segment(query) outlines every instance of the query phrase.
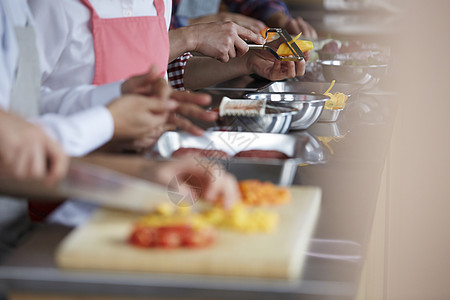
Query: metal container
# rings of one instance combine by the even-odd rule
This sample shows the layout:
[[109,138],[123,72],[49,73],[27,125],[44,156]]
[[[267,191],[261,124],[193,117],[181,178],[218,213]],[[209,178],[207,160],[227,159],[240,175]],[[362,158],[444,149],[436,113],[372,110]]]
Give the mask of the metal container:
[[325,102],[330,99],[328,96],[317,94],[298,94],[276,93],[265,93],[267,94],[258,93],[256,94],[251,94],[245,95],[246,98],[251,99],[266,99],[271,105],[275,105],[279,107],[293,107],[297,109],[298,113],[293,118],[291,129],[302,130],[306,129],[317,121],[324,108]]
[[380,80],[387,72],[387,64],[358,64],[356,61],[353,65],[351,60],[322,60],[317,62],[321,65],[324,78],[328,81],[336,80],[342,82],[361,85],[363,90],[367,90],[376,86]]
[[336,122],[338,118],[340,113],[343,109],[324,109],[321,114],[318,120],[318,122]]
[[[194,136],[185,132],[177,132],[171,131],[163,134],[150,152],[146,153],[146,157],[157,158],[170,159],[173,152],[181,148],[194,148],[212,150],[221,150],[230,155],[230,159],[217,159],[227,170],[235,175],[239,180],[251,178],[270,181],[282,185],[291,185],[297,169],[298,164],[320,164],[325,162],[323,151],[321,147],[313,137],[305,132],[294,136],[277,134],[245,132],[223,131],[208,131],[202,136]],[[234,157],[235,153],[247,150],[270,150],[279,151],[290,157],[289,159],[245,158],[241,157]],[[208,161],[214,158],[203,158]],[[203,161],[199,159],[200,167]]]
[[226,127],[236,131],[267,133],[287,133],[289,130],[294,117],[298,114],[298,109],[288,106],[278,107],[280,106],[267,105],[265,115],[261,116],[224,116],[219,118],[218,125]]
[[[285,81],[281,82],[275,82],[268,86],[257,90],[260,93],[289,93],[293,94],[297,93],[302,94],[309,94],[313,93],[318,94],[322,94],[326,92],[330,86],[332,82],[320,82],[298,81]],[[357,93],[361,86],[352,84],[342,83],[336,82],[333,87],[331,92],[340,92],[345,94],[350,97],[353,94]]]

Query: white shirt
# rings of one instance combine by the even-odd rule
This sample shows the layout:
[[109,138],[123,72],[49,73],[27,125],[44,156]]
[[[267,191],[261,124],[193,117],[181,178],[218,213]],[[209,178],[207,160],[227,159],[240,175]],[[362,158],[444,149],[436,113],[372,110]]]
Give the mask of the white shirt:
[[[113,127],[113,120],[108,110],[102,106],[97,106],[85,111],[80,111],[69,116],[63,116],[55,114],[46,114],[32,120],[30,120],[42,126],[45,131],[52,137],[58,141],[69,155],[76,156],[83,155],[97,148],[105,143],[112,137],[112,133],[106,130],[104,126],[95,126],[98,119],[101,118],[107,127]],[[18,63],[18,46],[14,31],[14,26],[24,26],[28,20],[29,24],[34,25],[27,5],[26,0],[2,0],[0,3],[0,38],[1,42],[0,65],[0,108],[7,110],[10,106],[10,95],[17,71]],[[10,14],[6,13],[5,5],[9,5]]]
[[[37,29],[39,47],[42,51],[40,56],[42,72],[42,89],[41,112],[55,112],[67,114],[79,111],[95,105],[106,105],[113,99],[120,96],[120,86],[122,82],[112,83],[106,86],[96,87],[91,84],[94,78],[95,56],[93,38],[91,30],[91,11],[79,0],[27,0],[34,16]],[[152,0],[92,0],[90,1],[100,18],[114,18],[134,16],[156,16],[156,10]],[[164,0],[165,6],[165,17],[167,29],[169,29],[171,14],[172,0]],[[67,89],[77,87],[76,90]]]

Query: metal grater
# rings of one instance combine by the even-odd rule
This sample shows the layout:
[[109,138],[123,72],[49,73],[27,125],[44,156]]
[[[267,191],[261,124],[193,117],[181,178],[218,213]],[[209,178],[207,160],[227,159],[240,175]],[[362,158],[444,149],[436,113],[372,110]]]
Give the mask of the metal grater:
[[219,107],[219,113],[220,117],[227,116],[264,116],[266,109],[266,100],[264,99],[253,100],[245,99],[231,99],[227,97],[223,97],[221,103]]

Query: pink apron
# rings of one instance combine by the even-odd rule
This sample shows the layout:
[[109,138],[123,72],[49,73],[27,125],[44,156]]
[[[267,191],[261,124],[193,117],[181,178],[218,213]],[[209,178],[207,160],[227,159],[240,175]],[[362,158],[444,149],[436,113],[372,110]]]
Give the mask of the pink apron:
[[151,65],[156,65],[162,76],[164,75],[167,69],[169,56],[169,42],[168,33],[164,16],[164,4],[163,0],[154,0],[154,4],[157,12],[157,16],[147,16],[103,19],[99,17],[89,0],[80,0],[91,10],[92,16],[92,30],[94,43],[95,57],[95,71],[93,83],[99,85],[109,83],[147,72]]

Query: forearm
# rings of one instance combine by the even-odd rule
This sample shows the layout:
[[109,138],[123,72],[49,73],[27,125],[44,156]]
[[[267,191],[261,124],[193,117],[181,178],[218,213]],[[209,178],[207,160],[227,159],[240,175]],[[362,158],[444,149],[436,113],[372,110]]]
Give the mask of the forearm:
[[196,44],[195,36],[192,32],[192,28],[188,27],[181,27],[183,28],[174,29],[169,31],[170,50],[169,59],[169,63],[181,55],[186,52],[195,50]]
[[206,57],[192,57],[187,64],[185,70],[184,84],[186,89],[195,90],[210,86],[222,82],[241,76],[250,74],[247,65],[247,55],[243,55],[245,56],[233,59],[226,63],[222,63],[214,59]]

